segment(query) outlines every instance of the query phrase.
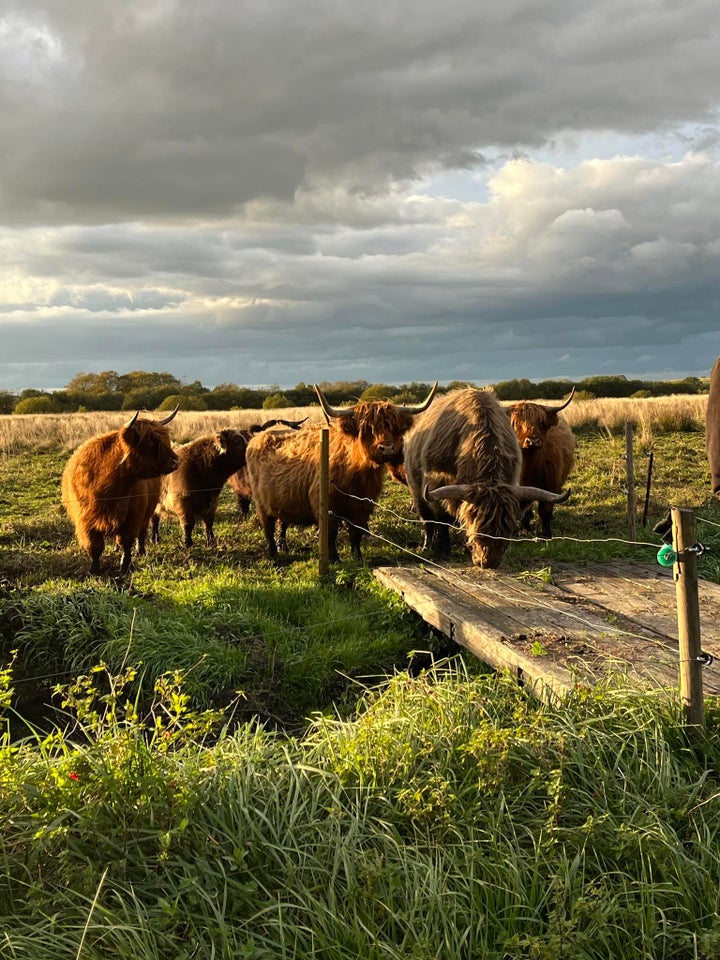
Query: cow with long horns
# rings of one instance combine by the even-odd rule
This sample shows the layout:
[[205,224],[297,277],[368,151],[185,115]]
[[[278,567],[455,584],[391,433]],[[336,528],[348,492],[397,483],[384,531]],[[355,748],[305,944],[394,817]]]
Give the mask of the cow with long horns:
[[474,564],[485,567],[497,567],[518,526],[523,505],[534,500],[562,502],[568,498],[569,492],[559,494],[520,484],[521,457],[519,445],[508,416],[491,391],[474,388],[462,388],[450,392],[435,402],[429,410],[417,419],[405,442],[405,469],[415,505],[424,522],[425,547],[441,558],[450,552],[450,527],[456,523],[463,529]]
[[[561,490],[574,465],[575,440],[569,424],[558,415],[572,402],[575,391],[575,387],[563,403],[554,406],[526,401],[516,402],[507,407],[511,424],[520,444],[522,459],[520,481],[521,485],[536,486],[558,494]],[[543,537],[550,539],[552,535],[552,520],[554,505],[552,501],[539,501],[538,512]],[[532,517],[532,505],[523,513],[522,524],[526,529],[530,528]]]
[[177,413],[177,408],[163,420],[154,421],[135,415],[119,429],[91,438],[83,443],[71,456],[62,474],[62,502],[74,526],[78,542],[89,554],[91,561],[90,574],[98,574],[106,537],[114,537],[122,552],[120,574],[125,575],[131,567],[131,551],[137,540],[139,554],[144,554],[148,525],[160,497],[160,478],[178,468],[178,458],[172,449],[167,426]]
[[[338,558],[336,542],[339,525],[345,520],[348,527],[352,556],[361,560],[361,539],[382,489],[386,463],[400,455],[404,435],[417,416],[428,409],[437,389],[437,381],[425,401],[418,406],[400,406],[387,401],[360,402],[349,408],[332,408],[317,385],[315,390],[329,425],[330,512],[329,523],[329,557],[335,562]],[[277,435],[258,433],[247,446],[247,465],[256,511],[267,541],[269,557],[277,558],[276,524],[309,525],[318,523],[319,495],[320,425],[311,425],[294,434]]]

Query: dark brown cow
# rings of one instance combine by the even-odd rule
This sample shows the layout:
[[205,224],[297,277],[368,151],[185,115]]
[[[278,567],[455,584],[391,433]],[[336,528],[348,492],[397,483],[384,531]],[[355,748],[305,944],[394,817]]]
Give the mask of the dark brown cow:
[[160,494],[160,477],[175,470],[179,461],[171,447],[167,425],[177,413],[177,409],[163,420],[153,421],[140,417],[137,412],[121,429],[88,439],[71,456],[62,475],[62,501],[73,524],[78,542],[89,553],[91,560],[90,574],[98,574],[106,537],[114,537],[122,552],[120,575],[126,574],[131,566],[131,550],[136,540],[140,554],[144,553],[148,525]]
[[152,535],[155,542],[159,540],[159,525],[161,515],[175,514],[181,523],[185,547],[192,547],[192,535],[196,522],[200,520],[204,521],[206,544],[211,545],[216,543],[213,527],[221,491],[229,476],[245,465],[245,455],[248,438],[243,430],[224,429],[215,434],[203,436],[176,448],[179,464],[177,470],[163,479],[160,499],[152,518]]
[[[332,561],[338,560],[336,541],[339,524],[347,520],[352,553],[356,559],[361,559],[361,539],[382,488],[386,462],[401,453],[403,434],[411,427],[414,417],[428,408],[437,390],[437,382],[425,401],[417,406],[400,406],[387,402],[360,402],[349,408],[335,409],[329,406],[319,387],[314,386],[321,405],[331,427],[329,435],[330,487],[329,554]],[[270,558],[278,556],[274,533],[277,519],[284,524],[309,525],[318,523],[319,491],[320,425],[311,425],[294,434],[275,435],[268,433],[257,434],[247,446],[247,464],[256,511],[266,537]]]
[[[575,391],[574,386],[567,400],[558,406],[553,406],[524,401],[515,403],[506,408],[509,414],[511,423],[519,442],[522,455],[520,484],[539,487],[558,494],[561,490],[574,465],[575,440],[571,429],[567,422],[558,416],[572,401]],[[542,536],[548,539],[552,537],[551,523],[554,507],[551,501],[541,501],[538,505],[538,512],[541,524]],[[522,523],[525,528],[530,529],[532,517],[532,504],[523,514]]]
[[565,501],[570,493],[556,494],[541,489],[519,485],[522,454],[508,416],[491,391],[472,388],[463,388],[452,391],[435,402],[431,408],[418,419],[405,441],[405,469],[415,505],[424,521],[425,537],[424,547],[439,556],[448,556],[450,548],[449,528],[455,521],[463,528],[474,564],[497,568],[519,522],[522,505],[533,500]]
[[[235,494],[239,512],[244,516],[248,516],[252,502],[252,493],[246,465],[228,477],[228,484]],[[281,419],[273,419],[261,424],[254,424],[242,431],[248,441],[257,433],[270,429],[276,426],[281,425],[293,430],[298,430],[306,422],[307,418],[297,421],[292,421]]]

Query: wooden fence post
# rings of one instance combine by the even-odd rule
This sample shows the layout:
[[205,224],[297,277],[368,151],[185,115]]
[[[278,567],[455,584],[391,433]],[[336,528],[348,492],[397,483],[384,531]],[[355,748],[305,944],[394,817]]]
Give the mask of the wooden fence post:
[[319,514],[318,518],[319,534],[319,576],[323,577],[328,573],[329,565],[329,428],[325,425],[320,432],[319,492]]
[[678,627],[680,692],[685,721],[691,736],[698,738],[705,727],[702,674],[697,565],[697,553],[687,550],[695,544],[695,521],[693,511],[685,508],[672,507],[673,544],[677,557],[673,570],[676,588]]
[[628,534],[629,540],[636,541],[636,500],[635,493],[633,439],[633,423],[627,420],[625,425],[626,447],[626,465],[627,487],[627,506]]

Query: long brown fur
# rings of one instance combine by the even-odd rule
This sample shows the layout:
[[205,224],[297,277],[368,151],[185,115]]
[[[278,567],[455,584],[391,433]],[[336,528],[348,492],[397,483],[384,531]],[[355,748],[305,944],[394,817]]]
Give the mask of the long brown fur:
[[[404,461],[408,482],[417,509],[425,521],[425,546],[442,555],[450,551],[447,524],[456,519],[463,529],[475,563],[485,566],[497,566],[507,546],[507,541],[484,538],[483,533],[500,538],[512,536],[517,528],[520,512],[519,501],[512,488],[518,483],[521,463],[520,449],[507,415],[491,391],[463,387],[440,398],[419,417],[405,441]],[[429,490],[453,484],[473,484],[478,488],[470,501],[445,500],[429,502],[423,498],[423,489],[426,483]]]
[[90,554],[92,575],[100,572],[100,560],[107,537],[114,537],[122,550],[120,573],[125,574],[131,566],[131,550],[137,539],[140,553],[144,552],[148,524],[160,496],[159,477],[175,469],[178,461],[170,445],[169,432],[165,425],[138,417],[134,423],[87,440],[70,457],[62,476],[62,501],[73,524],[78,542]]
[[[522,453],[521,484],[540,487],[556,493],[560,492],[574,465],[575,440],[571,429],[567,422],[553,410],[537,403],[523,401],[513,404],[507,408],[512,426],[518,439]],[[553,504],[549,502],[539,502],[538,509],[543,536],[548,538],[552,536],[551,522],[553,514]],[[528,527],[532,514],[532,507],[525,514],[523,521]]]
[[[244,516],[249,514],[252,501],[252,492],[246,464],[245,464],[228,478],[228,485],[235,495],[239,512]],[[291,421],[283,419],[272,419],[261,424],[257,423],[241,431],[248,442],[257,433],[279,426],[283,426],[292,430],[298,430],[305,422],[307,418],[297,421]]]
[[175,449],[179,462],[177,470],[162,479],[160,501],[152,519],[153,540],[158,541],[160,515],[175,514],[181,524],[185,546],[192,547],[192,534],[197,520],[204,522],[206,543],[211,546],[216,542],[213,526],[222,489],[229,476],[245,466],[245,458],[248,436],[245,431],[225,429],[215,434],[202,436]]
[[[330,486],[330,508],[329,539],[331,560],[337,560],[336,540],[339,524],[347,520],[352,554],[361,559],[360,542],[383,485],[386,459],[401,452],[403,435],[411,427],[413,416],[388,402],[361,402],[352,407],[352,416],[332,420],[329,433]],[[267,540],[269,555],[274,558],[277,554],[274,532],[277,519],[284,525],[310,525],[318,523],[319,492],[320,425],[308,425],[296,433],[279,435],[259,432],[249,443],[247,449],[247,469],[256,510]]]

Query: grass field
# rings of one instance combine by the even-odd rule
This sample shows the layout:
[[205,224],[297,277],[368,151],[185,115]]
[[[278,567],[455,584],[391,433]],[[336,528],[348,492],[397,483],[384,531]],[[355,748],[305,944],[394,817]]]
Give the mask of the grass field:
[[[341,536],[339,563],[323,583],[317,577],[314,530],[290,530],[290,558],[271,566],[253,517],[240,521],[229,491],[224,492],[216,528],[219,546],[183,548],[178,524],[165,522],[162,539],[127,581],[92,577],[59,504],[59,477],[72,447],[96,430],[116,426],[123,418],[86,414],[67,418],[6,417],[0,425],[0,661],[13,666],[0,675],[0,700],[8,723],[0,741],[0,956],[11,958],[342,958],[715,958],[720,952],[720,757],[717,707],[708,703],[708,740],[701,752],[685,744],[675,698],[629,691],[618,679],[550,708],[529,699],[518,688],[460,656],[374,582],[373,565],[411,561],[422,538],[405,489],[389,481],[372,521],[364,565],[351,563]],[[712,549],[701,561],[701,574],[717,581],[720,511],[710,496],[699,397],[661,412],[638,400],[611,415],[597,407],[577,422],[577,460],[570,503],[557,509],[553,542],[518,537],[503,564],[519,572],[624,556],[654,564],[659,540],[650,530],[671,502],[696,509],[699,538]],[[631,412],[637,425],[636,482],[641,514],[648,452],[653,449],[655,468],[647,527],[638,526],[637,543],[627,543],[623,423]],[[173,435],[180,440],[249,416],[185,414]],[[7,705],[41,724],[33,735]],[[468,562],[458,537],[452,561]],[[118,558],[106,550],[105,565],[117,568]]]

